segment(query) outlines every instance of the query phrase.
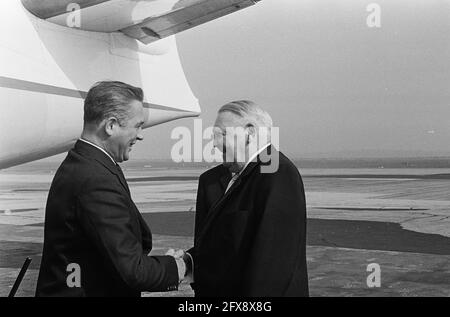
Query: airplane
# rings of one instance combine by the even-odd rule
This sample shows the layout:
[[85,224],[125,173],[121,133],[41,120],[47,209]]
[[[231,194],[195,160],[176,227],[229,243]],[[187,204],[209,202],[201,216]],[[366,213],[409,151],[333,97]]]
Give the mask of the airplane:
[[180,32],[256,4],[258,0],[42,0],[1,0],[0,6],[0,169],[6,168],[58,154],[69,150],[80,136],[83,124],[83,100],[90,86],[99,80],[116,80],[125,82],[142,88],[145,96],[144,105],[149,114],[144,128],[181,118],[200,116],[200,106],[186,79],[179,56],[174,35]]

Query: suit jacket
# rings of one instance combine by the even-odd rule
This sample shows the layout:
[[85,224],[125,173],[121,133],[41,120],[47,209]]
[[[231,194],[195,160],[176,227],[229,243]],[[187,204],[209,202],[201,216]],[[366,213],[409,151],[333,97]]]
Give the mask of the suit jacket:
[[271,146],[264,150],[279,156],[279,169],[274,173],[261,173],[262,162],[259,155],[256,162],[251,162],[224,195],[225,190],[231,178],[231,173],[222,165],[216,167],[207,171],[200,176],[197,196],[194,247],[189,251],[194,258],[194,274],[195,282],[191,284],[197,296],[269,296],[273,297],[286,296],[308,296],[308,283],[306,257],[306,211],[304,189],[301,177],[296,167],[288,158]]
[[[152,234],[132,200],[127,183],[120,168],[102,151],[82,141],[78,141],[69,153],[55,174],[49,193],[46,208],[43,252],[36,292],[36,296],[140,296],[140,291],[159,291],[176,290],[178,286],[178,274],[177,265],[171,256],[147,256],[152,248]],[[70,263],[79,264],[81,283],[80,287],[69,287],[66,280],[74,271],[66,269]]]

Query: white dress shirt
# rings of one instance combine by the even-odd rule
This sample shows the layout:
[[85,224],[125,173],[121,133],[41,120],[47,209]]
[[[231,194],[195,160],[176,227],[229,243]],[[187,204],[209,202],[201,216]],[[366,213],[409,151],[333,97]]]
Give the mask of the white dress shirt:
[[82,138],[79,138],[80,141],[84,142],[93,146],[97,148],[107,155],[113,162],[116,165],[117,164],[113,158],[112,158],[110,154],[105,151],[104,149],[93,143]]
[[267,143],[266,145],[262,147],[252,155],[241,170],[240,172],[234,174],[227,186],[225,193],[230,189],[232,185],[242,173],[249,164],[251,162],[264,150],[272,143]]

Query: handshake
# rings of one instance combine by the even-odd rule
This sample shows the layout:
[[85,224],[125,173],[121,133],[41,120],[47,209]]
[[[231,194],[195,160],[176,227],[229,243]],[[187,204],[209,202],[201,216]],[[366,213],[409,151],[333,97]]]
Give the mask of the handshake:
[[177,265],[180,284],[182,282],[190,283],[194,283],[193,274],[193,262],[192,258],[190,254],[181,249],[176,250],[171,248],[167,251],[165,255],[174,257]]

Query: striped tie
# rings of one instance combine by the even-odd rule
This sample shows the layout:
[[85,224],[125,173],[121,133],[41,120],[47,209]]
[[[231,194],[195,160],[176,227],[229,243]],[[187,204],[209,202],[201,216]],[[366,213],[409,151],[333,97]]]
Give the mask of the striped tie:
[[238,178],[239,174],[240,173],[235,173],[228,184],[227,188],[226,189],[225,193],[229,190],[236,180]]

